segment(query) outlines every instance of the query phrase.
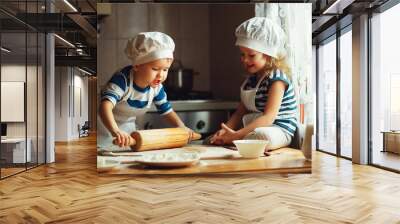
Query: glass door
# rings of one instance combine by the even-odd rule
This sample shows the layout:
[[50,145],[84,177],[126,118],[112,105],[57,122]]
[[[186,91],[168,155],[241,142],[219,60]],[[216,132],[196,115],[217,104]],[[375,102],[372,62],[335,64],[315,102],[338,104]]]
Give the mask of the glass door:
[[[25,149],[28,147],[26,139],[27,135],[26,102],[27,60],[28,56],[27,47],[27,37],[26,26],[21,23],[15,23],[12,27],[6,24],[2,24],[1,35],[1,75],[0,79],[1,83],[1,121],[3,129],[1,144],[1,178],[3,178],[26,170],[26,162],[30,160],[30,152]],[[26,4],[20,1],[20,7],[24,8]],[[0,13],[3,18],[8,18],[8,15]]]
[[400,69],[398,59],[398,54],[400,51],[400,46],[398,42],[400,34],[394,27],[398,27],[398,21],[400,21],[400,3],[379,14],[374,14],[371,20],[371,41],[372,39],[371,47],[371,65],[372,69],[371,74],[371,81],[370,118],[371,122],[370,129],[370,135],[372,143],[372,148],[370,151],[371,164],[389,169],[400,171],[400,102],[399,98],[400,94]]
[[318,76],[318,91],[317,95],[318,101],[318,112],[317,143],[318,141],[317,149],[329,153],[336,154],[336,135],[337,131],[336,126],[336,95],[337,97],[336,84],[336,37],[333,37],[324,43],[320,44],[317,50]]
[[4,178],[37,166],[45,162],[45,64],[46,57],[45,48],[45,35],[35,28],[21,21],[27,21],[26,16],[30,13],[43,13],[45,9],[44,6],[45,1],[8,1],[6,2],[0,1],[0,7],[6,11],[12,9],[16,11],[16,16],[12,13],[9,14],[4,11],[0,11],[0,35],[1,55],[0,59],[1,103],[1,123],[2,137],[0,147],[0,179]]
[[348,26],[343,32],[339,39],[340,43],[340,156],[350,158],[352,158],[352,35],[351,26]]

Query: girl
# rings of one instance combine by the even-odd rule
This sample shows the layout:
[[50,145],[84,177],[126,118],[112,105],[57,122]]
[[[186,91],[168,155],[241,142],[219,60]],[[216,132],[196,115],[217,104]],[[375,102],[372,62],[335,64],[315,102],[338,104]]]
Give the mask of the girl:
[[99,148],[111,148],[114,137],[119,147],[125,147],[130,145],[133,139],[129,134],[136,130],[135,123],[136,116],[145,114],[153,101],[159,113],[172,125],[176,127],[185,127],[184,124],[173,110],[168,100],[162,84],[166,79],[169,68],[173,60],[173,53],[175,45],[171,37],[161,32],[143,32],[128,41],[125,51],[128,58],[132,60],[132,65],[126,67],[116,73],[107,84],[101,95],[101,101],[99,115],[97,144]]
[[[247,20],[236,28],[236,44],[239,48],[241,53],[241,61],[246,70],[250,74],[241,86],[241,102],[235,112],[226,124],[221,124],[222,129],[215,133],[209,141],[214,144],[231,144],[233,140],[240,139],[264,139],[270,141],[266,148],[268,150],[280,148],[290,144],[297,126],[296,114],[297,108],[296,100],[293,86],[288,76],[290,72],[284,58],[279,53],[283,47],[284,41],[284,35],[283,31],[279,26],[269,19],[262,17],[257,17]],[[244,127],[238,130],[239,126],[242,120]]]

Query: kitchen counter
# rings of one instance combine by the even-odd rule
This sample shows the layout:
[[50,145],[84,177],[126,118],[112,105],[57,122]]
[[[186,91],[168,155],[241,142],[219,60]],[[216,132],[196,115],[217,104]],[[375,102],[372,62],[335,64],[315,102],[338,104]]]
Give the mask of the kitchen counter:
[[[135,156],[114,157],[98,156],[98,172],[106,174],[132,174],[136,175],[161,174],[194,174],[217,173],[304,173],[311,173],[311,161],[305,159],[304,155],[300,150],[289,148],[284,148],[272,151],[270,156],[265,156],[253,159],[242,158],[237,151],[227,149],[222,147],[190,145],[182,148],[186,150],[200,149],[207,152],[205,153],[212,156],[215,158],[210,157],[202,158],[198,164],[187,167],[179,168],[158,168],[148,167],[135,162]],[[149,151],[145,152],[138,152],[139,154],[148,153],[153,153],[156,151]],[[116,159],[119,163],[113,163]],[[167,149],[170,150],[178,150],[176,149]],[[121,159],[126,161],[122,162]]]
[[[181,111],[203,111],[208,110],[206,111],[213,110],[235,110],[239,104],[239,102],[237,101],[212,100],[179,100],[177,101],[170,101],[171,104],[173,109],[178,112]],[[153,103],[149,112],[156,112],[157,110]]]

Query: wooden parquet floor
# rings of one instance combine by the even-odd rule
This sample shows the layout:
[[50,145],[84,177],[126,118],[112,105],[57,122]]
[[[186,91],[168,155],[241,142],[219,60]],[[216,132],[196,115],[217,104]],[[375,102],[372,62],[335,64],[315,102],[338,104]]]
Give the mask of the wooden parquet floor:
[[56,163],[40,167],[0,181],[0,223],[145,223],[291,223],[366,223],[377,224],[400,223],[400,175],[368,166],[353,165],[351,162],[318,152],[314,153],[313,174],[295,174],[286,176],[266,174],[181,176],[158,176],[154,177],[122,176],[99,176],[96,171],[96,158],[95,137],[90,137],[66,144],[57,144]]

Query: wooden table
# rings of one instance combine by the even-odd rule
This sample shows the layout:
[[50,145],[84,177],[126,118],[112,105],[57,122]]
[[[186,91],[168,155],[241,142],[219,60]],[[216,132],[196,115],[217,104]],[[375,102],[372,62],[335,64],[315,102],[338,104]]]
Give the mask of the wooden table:
[[[159,168],[149,167],[133,162],[126,164],[120,164],[113,167],[102,167],[102,164],[99,164],[97,169],[99,173],[108,174],[131,174],[135,175],[162,174],[199,174],[222,173],[306,173],[311,173],[311,161],[306,160],[302,152],[298,149],[284,148],[272,151],[270,156],[265,156],[254,159],[249,159],[243,158],[235,151],[221,147],[198,146],[191,145],[178,149],[168,149],[172,151],[177,150],[200,150],[206,158],[203,157],[198,164],[192,166],[180,168]],[[111,159],[114,157],[98,156],[98,160]],[[142,153],[153,153],[157,151],[140,152]],[[228,158],[217,158],[220,157],[225,157],[229,154]],[[133,158],[126,157],[128,160]]]
[[5,163],[16,164],[23,164],[27,162],[31,162],[32,158],[30,157],[32,156],[31,152],[32,142],[30,138],[24,139],[26,138],[8,138],[8,137],[4,139],[1,139],[2,150],[0,159],[4,159]]
[[382,152],[390,152],[398,154],[400,154],[400,131],[384,131],[380,132],[383,134],[383,148]]

